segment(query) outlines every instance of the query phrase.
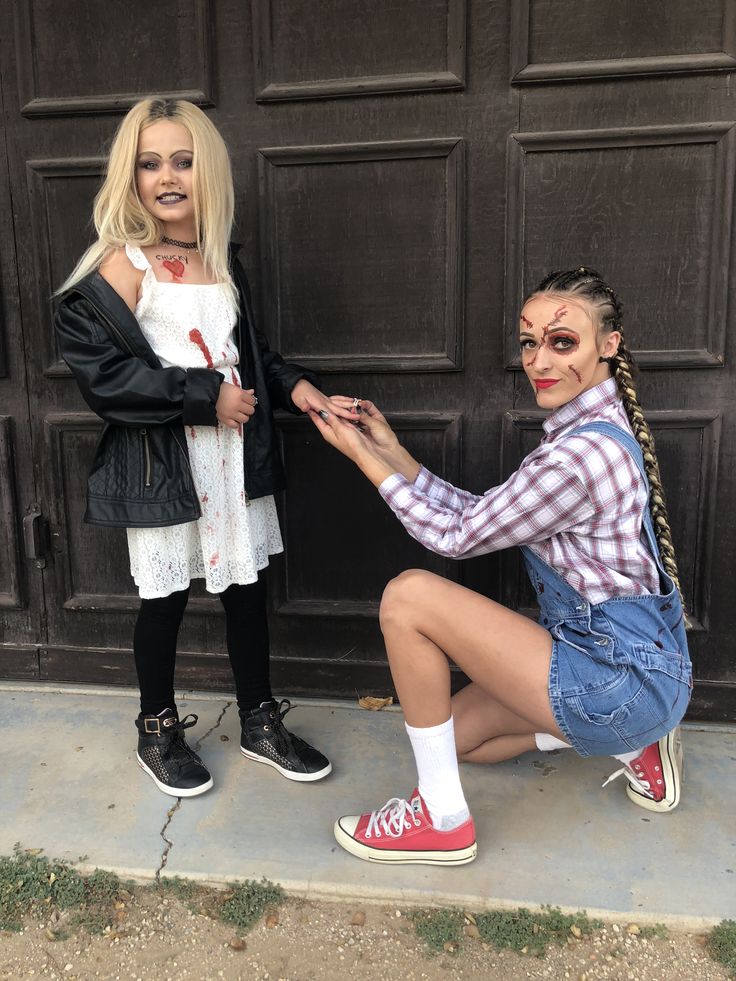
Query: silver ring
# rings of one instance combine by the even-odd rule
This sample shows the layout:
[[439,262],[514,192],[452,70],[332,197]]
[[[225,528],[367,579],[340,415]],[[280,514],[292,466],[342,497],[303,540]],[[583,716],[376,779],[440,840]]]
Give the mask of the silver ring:
[[357,397],[353,397],[353,403],[352,408],[356,409],[360,408],[360,405],[361,399]]
[[253,395],[253,403],[252,403],[254,407],[258,404],[258,400],[257,396]]

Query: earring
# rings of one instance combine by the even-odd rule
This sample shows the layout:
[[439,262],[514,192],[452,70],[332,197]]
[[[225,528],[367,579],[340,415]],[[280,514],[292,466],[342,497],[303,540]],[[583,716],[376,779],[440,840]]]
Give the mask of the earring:
[[598,358],[598,363],[607,363],[610,365],[612,361],[612,358],[608,357],[604,357],[602,356]]

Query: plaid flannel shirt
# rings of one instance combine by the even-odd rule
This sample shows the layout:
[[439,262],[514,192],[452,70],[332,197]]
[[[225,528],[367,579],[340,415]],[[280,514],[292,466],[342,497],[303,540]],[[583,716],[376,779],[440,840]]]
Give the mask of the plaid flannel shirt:
[[414,484],[397,473],[387,477],[378,490],[407,530],[416,539],[433,552],[456,559],[476,556],[517,545],[527,545],[592,604],[617,596],[659,592],[659,579],[656,565],[641,534],[644,510],[648,505],[647,488],[631,455],[615,439],[595,433],[568,435],[575,427],[600,419],[631,431],[614,379],[608,379],[556,410],[543,423],[545,434],[539,447],[526,457],[517,471],[504,483],[479,496],[457,488],[422,467]]

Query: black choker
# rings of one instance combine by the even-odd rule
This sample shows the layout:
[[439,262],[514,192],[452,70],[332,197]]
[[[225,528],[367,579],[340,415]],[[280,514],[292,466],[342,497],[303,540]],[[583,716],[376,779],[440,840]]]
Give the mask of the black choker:
[[161,236],[161,242],[172,246],[187,250],[198,251],[198,244],[196,241],[192,242],[185,242],[170,238],[164,235],[165,236]]

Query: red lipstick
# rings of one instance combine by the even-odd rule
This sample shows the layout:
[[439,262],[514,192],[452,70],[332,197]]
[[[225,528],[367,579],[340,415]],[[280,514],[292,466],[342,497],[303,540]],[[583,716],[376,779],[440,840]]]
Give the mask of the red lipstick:
[[557,384],[558,380],[556,379],[535,379],[534,383],[537,389],[544,389],[549,388]]

